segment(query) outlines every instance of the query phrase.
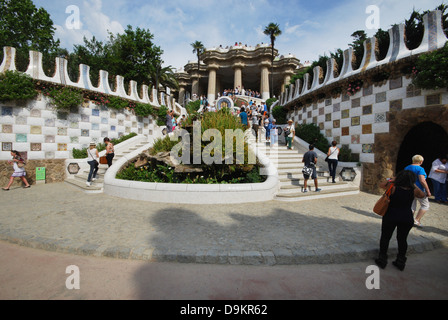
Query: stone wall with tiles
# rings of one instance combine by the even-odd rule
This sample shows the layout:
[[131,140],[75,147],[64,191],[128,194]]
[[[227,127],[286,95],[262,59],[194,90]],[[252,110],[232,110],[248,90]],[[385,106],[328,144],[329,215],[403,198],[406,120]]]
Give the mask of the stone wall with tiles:
[[448,93],[446,89],[440,90],[421,90],[412,85],[412,78],[404,76],[399,76],[379,84],[371,84],[364,87],[352,97],[344,94],[305,105],[290,112],[289,116],[296,124],[313,123],[317,125],[330,142],[335,141],[350,148],[356,160],[362,163],[364,168],[364,178],[362,184],[362,189],[369,192],[378,193],[377,183],[382,179],[394,176],[398,150],[406,134],[417,124],[426,121],[433,122],[440,125],[448,132]]
[[[373,37],[364,42],[364,56],[358,69],[353,69],[355,58],[352,47],[343,52],[343,64],[339,70],[335,59],[328,59],[327,64],[327,71],[325,75],[321,67],[315,67],[313,71],[314,76],[305,73],[304,80],[298,80],[288,88],[280,98],[280,105],[285,107],[296,124],[307,123],[315,123],[330,142],[334,140],[350,148],[358,161],[363,164],[362,190],[379,194],[378,183],[385,178],[391,177],[395,172],[399,149],[407,133],[419,123],[426,121],[438,124],[448,133],[448,93],[446,89],[436,91],[419,89],[412,85],[411,70],[419,55],[442,48],[448,41],[442,23],[442,11],[436,10],[423,15],[424,34],[421,43],[416,49],[409,50],[405,43],[405,24],[394,25],[389,31],[390,41],[388,51],[384,59],[378,60],[378,40]],[[357,81],[362,81],[362,86],[356,94],[348,95],[346,90]]]
[[133,132],[139,134],[149,136],[153,135],[156,124],[152,117],[139,117],[127,110],[111,110],[106,107],[97,105],[91,102],[84,103],[82,107],[69,113],[57,112],[46,96],[39,95],[38,99],[25,102],[18,102],[0,103],[0,139],[1,143],[0,160],[11,160],[10,150],[16,150],[23,153],[28,160],[43,160],[66,159],[71,158],[73,148],[80,149],[87,147],[91,141],[99,143],[106,137],[113,139]]
[[[36,181],[36,168],[45,167],[46,169],[46,183],[50,183],[63,182],[65,179],[65,160],[61,159],[57,159],[47,160],[31,160],[27,161],[26,170],[27,174],[26,177],[29,183],[33,185]],[[0,161],[0,186],[5,187],[8,183],[11,176],[14,171],[12,165],[5,161]],[[24,186],[22,182],[19,178],[15,178],[15,180],[12,187]]]

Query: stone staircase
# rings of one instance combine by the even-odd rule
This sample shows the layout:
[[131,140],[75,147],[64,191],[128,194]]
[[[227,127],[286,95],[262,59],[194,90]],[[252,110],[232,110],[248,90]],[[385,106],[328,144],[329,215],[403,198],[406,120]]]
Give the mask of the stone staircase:
[[275,200],[282,201],[293,201],[312,200],[322,198],[350,195],[359,193],[359,187],[349,182],[343,181],[340,177],[336,177],[336,183],[333,183],[328,171],[328,166],[317,164],[318,186],[322,191],[316,193],[313,179],[307,180],[307,186],[308,192],[304,193],[304,180],[302,172],[304,165],[302,162],[304,152],[296,149],[289,150],[281,140],[277,146],[271,147],[262,137],[261,142],[256,143],[258,149],[266,155],[277,168],[280,182],[280,187],[279,192],[275,195]]
[[[86,168],[82,170],[71,179],[66,179],[65,182],[89,194],[103,193],[104,181],[104,176],[109,166],[107,165],[100,164],[96,179],[95,181],[92,181],[91,186],[87,186],[86,184],[90,170],[90,167]],[[113,162],[114,163],[122,157],[146,145],[146,142],[138,142],[121,151],[117,151],[117,146],[115,146],[115,156]]]

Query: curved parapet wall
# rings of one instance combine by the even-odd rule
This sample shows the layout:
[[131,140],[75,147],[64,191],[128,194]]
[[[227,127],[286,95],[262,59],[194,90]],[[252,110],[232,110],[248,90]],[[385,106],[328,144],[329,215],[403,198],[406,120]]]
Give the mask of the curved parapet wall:
[[[30,51],[29,56],[29,64],[25,73],[34,79],[77,88],[119,97],[140,103],[150,104],[156,107],[160,107],[157,91],[153,88],[152,91],[152,100],[149,95],[149,87],[146,85],[142,85],[140,94],[138,91],[138,83],[131,79],[129,87],[129,94],[125,91],[124,79],[121,75],[116,76],[116,80],[115,91],[111,90],[108,78],[108,71],[100,70],[98,87],[93,86],[90,80],[90,67],[81,63],[79,67],[79,77],[76,83],[70,79],[68,72],[68,60],[58,57],[56,59],[54,76],[48,77],[43,70],[43,57],[42,52]],[[3,47],[4,55],[3,60],[0,65],[0,73],[7,71],[17,71],[15,63],[16,53],[16,49],[12,47]],[[165,93],[162,98],[169,109],[173,109],[177,113],[182,114],[183,110],[179,111],[171,106],[175,104],[170,97],[165,100]]]
[[376,37],[368,38],[364,43],[364,55],[360,67],[355,70],[353,69],[354,55],[352,47],[343,52],[343,64],[340,75],[336,77],[334,71],[336,62],[332,59],[329,60],[326,74],[322,83],[320,83],[321,75],[320,77],[321,67],[316,67],[313,71],[314,75],[312,83],[310,85],[310,75],[305,73],[303,86],[301,90],[299,81],[294,84],[281,95],[280,100],[283,106],[288,106],[293,104],[306,95],[324,87],[360,74],[364,72],[386,64],[393,63],[402,59],[442,48],[448,40],[443,30],[442,23],[442,15],[441,11],[438,10],[427,13],[424,17],[424,35],[421,43],[419,47],[413,50],[409,50],[406,46],[405,41],[405,26],[402,24],[393,26],[389,31],[390,41],[388,52],[384,60],[378,61],[376,57]]
[[[265,172],[268,176],[267,180],[263,183],[241,184],[178,184],[152,183],[122,180],[116,179],[118,172],[130,162],[148,149],[153,146],[154,140],[147,144],[147,145],[124,156],[115,162],[113,166],[106,172],[104,180],[104,193],[114,196],[134,200],[164,203],[191,204],[233,204],[253,202],[261,202],[273,200],[279,188],[279,181],[277,169],[268,158],[253,145],[249,146],[255,153],[261,164],[265,166]],[[246,194],[250,192],[250,197],[240,195]]]

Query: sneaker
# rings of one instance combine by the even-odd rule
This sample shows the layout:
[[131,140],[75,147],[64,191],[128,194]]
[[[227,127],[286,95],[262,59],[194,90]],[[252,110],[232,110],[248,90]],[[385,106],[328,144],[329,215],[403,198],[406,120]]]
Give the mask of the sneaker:
[[317,192],[319,192],[323,189],[318,188],[314,191]]
[[96,181],[97,179],[96,178],[92,178],[92,182]]
[[422,224],[416,220],[414,220],[414,226],[417,227],[422,227]]
[[301,192],[306,193],[309,191],[306,189],[305,189]]
[[91,182],[86,182],[86,184],[89,188],[91,186]]

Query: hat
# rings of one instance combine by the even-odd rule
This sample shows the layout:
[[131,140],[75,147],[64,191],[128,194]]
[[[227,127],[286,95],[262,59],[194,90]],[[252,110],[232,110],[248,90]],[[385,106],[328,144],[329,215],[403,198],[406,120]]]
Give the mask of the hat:
[[290,118],[288,121],[289,124],[289,122],[293,122],[292,118],[291,120]]
[[91,142],[90,145],[90,146],[94,145],[92,146],[96,146],[96,143],[95,142]]

